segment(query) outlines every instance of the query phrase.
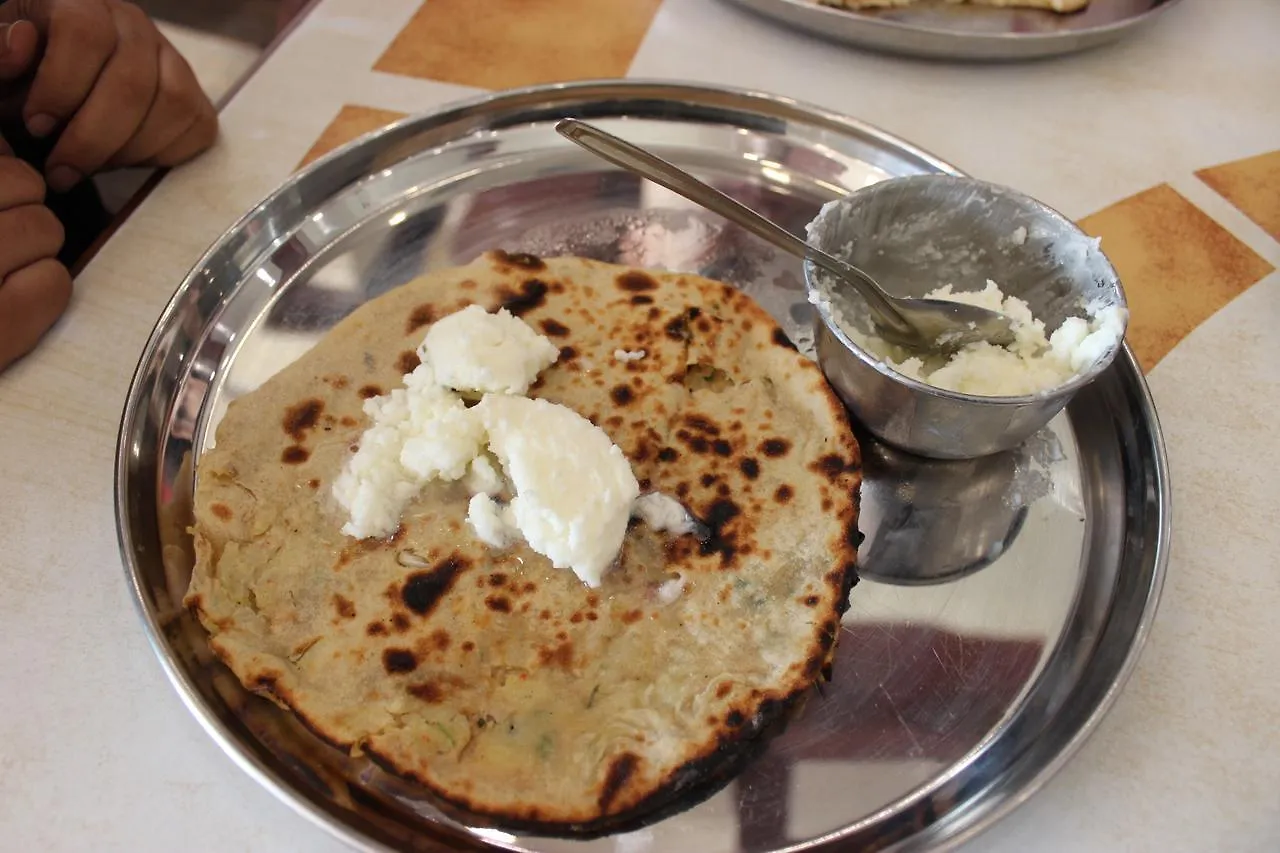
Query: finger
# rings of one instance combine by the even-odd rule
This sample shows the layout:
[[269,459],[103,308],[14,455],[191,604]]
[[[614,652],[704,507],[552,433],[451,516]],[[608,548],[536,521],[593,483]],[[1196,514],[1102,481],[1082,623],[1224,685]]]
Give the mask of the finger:
[[66,308],[72,293],[72,283],[69,273],[63,265],[52,259],[44,259],[10,274],[0,284],[0,370],[32,350]]
[[135,134],[110,160],[109,164],[117,167],[134,165],[150,160],[170,147],[199,120],[210,105],[187,61],[161,35],[158,58],[158,78],[155,96],[149,110]]
[[155,99],[158,77],[159,40],[153,25],[141,10],[129,3],[113,4],[112,15],[118,35],[117,49],[104,67],[88,97],[62,132],[46,163],[46,173],[50,190],[64,193],[86,176],[95,173],[135,134]]
[[[21,119],[26,93],[26,85],[33,74],[41,51],[41,37],[35,25],[31,21],[19,20],[12,23],[0,24],[0,120],[8,122]],[[0,13],[15,4],[0,4]]]
[[175,166],[187,161],[211,147],[216,140],[218,131],[218,121],[217,114],[211,104],[206,103],[202,107],[196,120],[182,135],[166,148],[146,161],[146,165],[161,167]]
[[64,227],[50,209],[43,204],[33,203],[0,211],[0,235],[4,236],[0,244],[0,278],[43,259],[55,257],[62,246],[64,238]]
[[25,162],[12,156],[0,156],[0,210],[31,204],[39,204],[44,201],[46,190],[43,178],[35,169]]
[[33,136],[44,137],[70,118],[89,95],[100,73],[115,51],[117,43],[115,22],[104,0],[77,0],[77,2],[28,3],[27,16],[44,35],[45,49],[30,87],[23,112],[28,130]]
[[34,23],[23,19],[12,23],[0,25],[0,80],[14,80],[27,75],[34,69],[40,48],[40,34]]

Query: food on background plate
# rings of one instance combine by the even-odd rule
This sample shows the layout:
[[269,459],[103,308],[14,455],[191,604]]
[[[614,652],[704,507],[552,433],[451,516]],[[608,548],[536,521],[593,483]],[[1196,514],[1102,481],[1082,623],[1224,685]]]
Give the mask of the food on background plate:
[[[649,272],[574,258],[545,259],[493,252],[464,267],[430,273],[356,310],[305,356],[229,407],[197,469],[194,536],[198,560],[186,601],[209,631],[213,649],[246,686],[293,710],[319,737],[419,783],[450,804],[499,825],[551,834],[586,835],[622,830],[694,803],[730,779],[799,704],[828,665],[855,573],[860,456],[843,409],[821,375],[756,303],[728,285],[688,275]],[[488,352],[467,362],[459,352]]]
[[[1068,13],[1078,11],[1089,5],[1090,0],[944,0],[946,4],[955,5],[967,4],[972,5],[1048,10],[1059,13]],[[861,10],[913,6],[937,2],[937,0],[816,0],[821,5],[854,10]]]

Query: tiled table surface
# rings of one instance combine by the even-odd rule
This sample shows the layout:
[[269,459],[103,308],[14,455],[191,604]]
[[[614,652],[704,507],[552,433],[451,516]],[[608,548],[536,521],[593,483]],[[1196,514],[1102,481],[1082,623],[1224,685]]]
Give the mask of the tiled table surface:
[[114,437],[128,379],[154,318],[193,261],[228,225],[304,161],[389,120],[489,89],[566,79],[617,76],[686,79],[773,91],[851,114],[910,140],[976,175],[1018,187],[1081,219],[1120,268],[1134,312],[1130,338],[1152,387],[1168,442],[1175,501],[1175,533],[1164,603],[1138,672],[1099,731],[1059,776],[1011,817],[965,849],[991,851],[1270,851],[1280,849],[1280,687],[1271,674],[1280,655],[1280,458],[1274,436],[1280,415],[1280,109],[1280,6],[1271,0],[1183,3],[1135,40],[1067,59],[1016,66],[959,66],[874,56],[788,32],[719,0],[615,0],[602,15],[597,0],[427,0],[323,0],[224,109],[222,141],[206,157],[166,178],[80,275],[72,309],[39,352],[0,379],[0,827],[0,848],[16,850],[337,850],[341,847],[246,778],[202,732],[164,680],[129,602],[115,542],[110,483]]

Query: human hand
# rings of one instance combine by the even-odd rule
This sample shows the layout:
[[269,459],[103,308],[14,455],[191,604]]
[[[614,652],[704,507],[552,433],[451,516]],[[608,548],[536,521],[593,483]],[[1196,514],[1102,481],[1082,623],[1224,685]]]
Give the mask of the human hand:
[[55,259],[63,241],[63,227],[57,218],[44,204],[45,184],[38,172],[14,155],[5,141],[0,137],[0,370],[31,350],[62,313],[70,300],[72,284],[68,270]]
[[20,117],[33,137],[59,136],[44,165],[49,188],[60,193],[101,169],[129,166],[173,166],[188,160],[212,145],[217,133],[217,115],[186,62],[138,7],[122,0],[9,0],[0,6],[0,53],[0,109]]

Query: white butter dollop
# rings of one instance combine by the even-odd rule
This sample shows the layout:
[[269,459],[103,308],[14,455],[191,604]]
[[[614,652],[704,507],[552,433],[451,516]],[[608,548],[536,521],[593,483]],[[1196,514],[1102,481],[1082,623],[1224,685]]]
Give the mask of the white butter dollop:
[[360,438],[359,445],[334,483],[333,496],[350,515],[341,532],[359,538],[390,535],[398,525],[403,508],[432,479],[455,480],[463,476],[483,444],[483,426],[457,394],[435,383],[430,365],[423,363],[405,377],[405,387],[365,401],[363,409],[373,423]]
[[666,531],[678,534],[690,533],[696,531],[696,524],[682,503],[666,494],[655,492],[641,494],[635,501],[632,510],[634,516],[656,531]]
[[478,493],[472,496],[468,506],[467,521],[478,537],[489,546],[500,549],[508,547],[520,538],[521,532],[517,526],[510,505],[503,506],[486,493]]
[[[471,494],[466,519],[478,538],[493,548],[505,548],[522,540],[558,568],[573,570],[587,585],[596,586],[619,553],[629,520],[634,514],[655,529],[681,534],[696,531],[695,522],[677,500],[655,492],[640,497],[638,483],[624,454],[600,428],[566,406],[521,396],[558,354],[556,346],[504,310],[490,315],[474,305],[441,319],[430,328],[418,352],[423,362],[404,378],[404,387],[366,401],[363,408],[371,423],[334,484],[332,494],[349,516],[342,533],[359,538],[391,536],[409,502],[431,481],[459,481]],[[458,392],[481,392],[481,401],[469,409]],[[632,360],[645,355],[621,351]],[[500,472],[485,448],[501,463]],[[509,503],[498,499],[513,493]]]
[[464,479],[464,484],[472,494],[485,494],[491,496],[498,496],[506,486],[501,473],[494,466],[486,455],[480,455],[473,460],[469,471]]
[[647,355],[646,350],[642,349],[634,351],[630,351],[621,349],[615,349],[613,353],[613,358],[618,361],[625,363],[636,361],[642,359]]
[[540,399],[489,394],[475,408],[488,434],[488,448],[497,456],[516,493],[509,505],[511,516],[525,541],[533,550],[547,557],[556,568],[572,569],[589,586],[598,586],[602,575],[619,553],[639,485],[624,454],[603,431],[569,408]]
[[687,580],[682,575],[678,575],[665,581],[656,589],[656,596],[661,604],[667,605],[672,603],[680,597],[687,585]]
[[439,319],[430,327],[418,351],[421,360],[430,363],[440,384],[456,390],[486,393],[525,394],[541,371],[557,360],[559,351],[555,345],[505,309],[490,314],[476,304]]

